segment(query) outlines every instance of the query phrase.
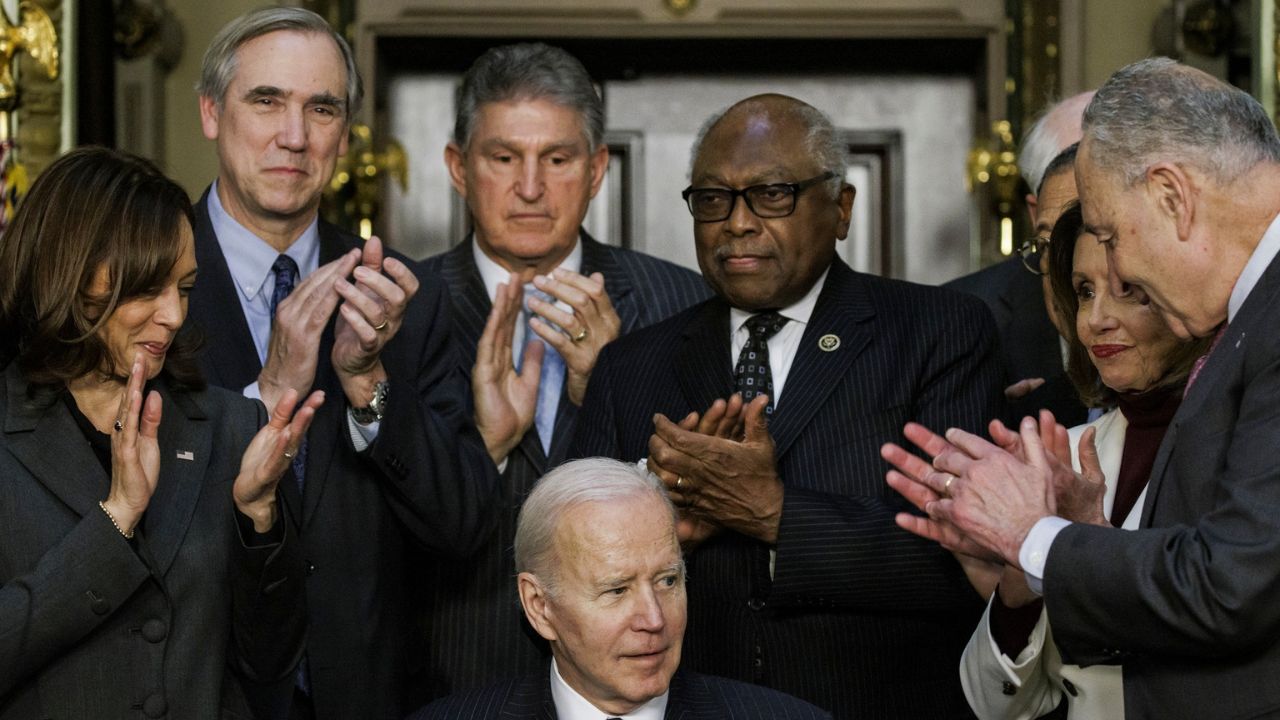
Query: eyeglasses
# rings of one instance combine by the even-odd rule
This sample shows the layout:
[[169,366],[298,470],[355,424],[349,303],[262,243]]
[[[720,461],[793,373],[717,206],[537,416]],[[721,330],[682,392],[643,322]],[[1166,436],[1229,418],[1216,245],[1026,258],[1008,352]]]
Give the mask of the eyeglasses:
[[687,188],[681,194],[696,222],[717,222],[730,218],[738,197],[742,197],[748,209],[759,218],[779,218],[791,215],[795,210],[798,196],[800,192],[814,185],[837,177],[836,173],[828,171],[818,176],[794,183],[779,183],[755,185],[739,190],[719,188]]
[[1046,275],[1041,269],[1041,261],[1042,255],[1046,250],[1050,241],[1049,237],[1033,237],[1024,241],[1019,247],[1017,251],[1021,257],[1022,263],[1027,270],[1038,276]]

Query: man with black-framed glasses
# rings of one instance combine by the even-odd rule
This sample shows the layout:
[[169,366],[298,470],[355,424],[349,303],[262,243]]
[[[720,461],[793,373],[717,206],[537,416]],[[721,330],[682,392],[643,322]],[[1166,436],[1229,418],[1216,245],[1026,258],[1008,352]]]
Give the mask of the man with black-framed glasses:
[[902,503],[885,492],[879,448],[899,433],[895,423],[932,417],[945,426],[982,428],[998,411],[1001,390],[995,331],[988,313],[976,299],[951,292],[854,272],[836,255],[836,243],[847,235],[855,189],[844,182],[844,152],[831,121],[806,103],[778,94],[746,99],[708,121],[694,146],[690,187],[682,193],[692,217],[699,266],[717,296],[647,329],[625,335],[603,349],[588,388],[570,455],[641,459],[663,480],[681,512],[680,532],[690,570],[685,666],[791,693],[844,718],[969,717],[956,670],[964,638],[981,605],[952,558],[906,535],[892,520]]

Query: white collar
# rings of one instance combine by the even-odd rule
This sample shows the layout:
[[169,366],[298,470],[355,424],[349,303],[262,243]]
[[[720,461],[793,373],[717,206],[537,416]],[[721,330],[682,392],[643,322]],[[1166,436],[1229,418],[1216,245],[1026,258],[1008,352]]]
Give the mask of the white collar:
[[1280,215],[1276,216],[1265,232],[1234,285],[1228,304],[1228,322],[1232,321],[1257,283],[1280,251]]
[[[791,321],[803,325],[807,325],[822,289],[829,274],[830,268],[827,268],[804,296],[793,304],[779,310],[779,314]],[[745,322],[758,312],[730,308],[730,326],[734,332],[741,328]]]
[[550,673],[551,694],[559,720],[604,720],[613,716],[625,720],[663,720],[669,697],[669,689],[665,692],[626,714],[611,714],[598,709],[575,690],[567,684],[559,672],[557,663],[553,657]]
[[[473,238],[473,256],[475,265],[482,279],[488,296],[491,301],[496,296],[498,285],[507,283],[510,277],[510,272],[489,256],[482,250],[478,242]],[[565,257],[557,267],[576,272],[580,271],[582,258],[582,244],[580,236],[570,253]]]

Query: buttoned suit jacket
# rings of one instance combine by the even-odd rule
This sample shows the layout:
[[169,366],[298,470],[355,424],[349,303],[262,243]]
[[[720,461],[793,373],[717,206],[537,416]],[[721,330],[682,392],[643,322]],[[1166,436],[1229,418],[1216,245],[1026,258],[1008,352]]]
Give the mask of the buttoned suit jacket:
[[156,488],[132,542],[125,540],[97,503],[108,495],[110,480],[63,400],[49,392],[29,403],[29,384],[13,362],[0,381],[0,535],[0,719],[165,717],[203,719],[249,716],[241,683],[268,683],[293,672],[305,635],[302,565],[297,540],[285,526],[281,542],[248,549],[240,539],[231,492],[243,452],[266,416],[260,404],[217,389],[194,393],[171,393],[161,378],[151,384],[161,394],[163,415],[158,434],[161,461]]
[[[509,456],[501,480],[502,501],[497,520],[498,529],[475,556],[464,562],[437,561],[430,563],[426,585],[430,594],[426,622],[429,634],[428,651],[432,659],[432,696],[437,697],[535,671],[545,663],[546,645],[527,624],[514,588],[515,569],[512,548],[518,511],[536,480],[564,459],[578,411],[562,389],[548,458],[535,428],[531,428]],[[582,275],[600,272],[624,333],[653,324],[707,298],[711,292],[698,274],[657,258],[602,244],[582,231]],[[425,268],[440,275],[448,286],[452,302],[459,371],[469,375],[475,362],[477,345],[492,305],[474,260],[474,238],[469,238],[452,249],[424,261]]]
[[[977,300],[958,293],[855,273],[839,260],[833,263],[802,338],[770,424],[778,473],[785,489],[772,578],[768,545],[732,532],[709,539],[688,556],[689,620],[683,661],[689,669],[771,687],[816,704],[840,718],[935,718],[968,716],[956,669],[964,645],[982,606],[949,553],[896,527],[893,516],[908,507],[885,483],[886,466],[878,453],[883,442],[898,441],[908,419],[936,428],[958,427],[980,432],[998,412],[1001,395],[998,351],[990,315]],[[606,456],[632,462],[647,455],[655,412],[678,419],[734,392],[728,303],[716,297],[657,325],[623,337],[604,349],[589,386],[569,457]]]
[[1044,378],[1045,384],[1007,406],[1005,420],[1013,426],[1025,415],[1035,415],[1041,407],[1051,410],[1059,422],[1069,428],[1086,422],[1088,412],[1065,373],[1062,356],[1060,336],[1050,320],[1045,306],[1041,278],[1029,272],[1017,256],[947,283],[944,287],[974,295],[982,299],[994,317],[1000,340],[1007,384],[1030,378]]
[[[282,483],[284,504],[297,525],[307,565],[307,597],[310,626],[306,657],[317,718],[399,718],[407,708],[421,705],[419,676],[425,663],[413,636],[414,589],[410,578],[419,574],[425,554],[465,555],[475,550],[491,528],[498,476],[468,413],[469,381],[459,370],[451,340],[451,321],[443,283],[407,259],[390,252],[418,274],[420,288],[405,310],[402,326],[380,354],[390,382],[390,392],[378,435],[365,451],[357,453],[350,438],[346,398],[331,362],[336,311],[320,341],[315,386],[327,395],[309,430],[305,486],[300,495],[296,483]],[[198,325],[207,338],[201,364],[212,384],[239,391],[255,381],[262,368],[229,271],[208,215],[207,193],[196,206],[195,238],[199,277],[190,299],[189,321]],[[319,228],[321,266],[362,245],[360,240],[321,220]]]
[[[822,720],[831,718],[829,714],[809,704],[781,693],[757,686],[691,672],[677,671],[671,680],[664,720]],[[440,700],[414,714],[409,720],[557,720],[557,715],[550,685],[550,671],[544,663],[543,671],[534,673]]]
[[1126,719],[1211,718],[1280,718],[1280,565],[1280,466],[1275,463],[1280,442],[1280,334],[1275,331],[1275,319],[1280,313],[1280,258],[1270,264],[1223,335],[1172,420],[1154,463],[1139,530],[1132,532],[1072,524],[1061,531],[1050,548],[1044,576],[1045,602],[1063,660],[1080,664],[1123,663]]

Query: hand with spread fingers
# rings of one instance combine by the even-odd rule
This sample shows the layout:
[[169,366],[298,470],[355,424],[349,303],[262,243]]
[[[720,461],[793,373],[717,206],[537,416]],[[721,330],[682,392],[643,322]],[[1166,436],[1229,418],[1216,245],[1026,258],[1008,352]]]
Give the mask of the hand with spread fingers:
[[361,264],[353,269],[354,284],[342,276],[333,285],[341,300],[331,360],[351,407],[365,407],[373,395],[374,384],[387,378],[379,357],[383,349],[399,330],[408,304],[419,288],[419,282],[412,270],[397,258],[385,257],[381,241],[375,236],[368,240],[360,254]]
[[680,479],[677,490],[690,510],[724,527],[771,544],[776,542],[782,510],[784,487],[777,474],[774,455],[774,443],[768,431],[765,413],[768,397],[760,395],[742,409],[743,434],[741,440],[712,436],[686,429],[659,414],[654,417],[655,432],[649,443],[649,458],[662,468]]
[[299,282],[288,296],[280,302],[273,322],[264,364],[258,378],[261,399],[268,408],[273,408],[290,388],[300,395],[307,393],[314,384],[321,336],[341,298],[334,286],[350,274],[360,260],[361,251],[353,249],[339,258],[322,266]]
[[274,524],[276,516],[276,487],[281,477],[289,467],[317,411],[324,401],[324,391],[314,391],[301,406],[297,406],[298,394],[290,388],[274,406],[267,424],[258,431],[242,455],[240,470],[232,488],[233,499],[239,511],[254,522],[255,530],[261,533],[269,530]]
[[160,393],[151,390],[143,400],[143,389],[146,378],[146,367],[141,352],[135,356],[126,388],[122,394],[111,439],[112,477],[108,496],[101,504],[125,537],[131,537],[134,528],[141,519],[157,486],[160,468],[160,454],[158,442],[158,430],[162,414]]
[[[1052,471],[1052,483],[1058,515],[1071,521],[1105,526],[1109,525],[1103,509],[1106,486],[1096,447],[1096,428],[1091,427],[1084,430],[1079,443],[1079,472],[1073,470],[1068,430],[1057,421],[1050,410],[1040,410],[1038,427],[1041,442],[1046,451],[1046,458]],[[992,439],[1004,449],[1025,462],[1027,458],[1022,446],[1020,434],[1007,428],[999,420],[993,420],[989,428]]]
[[600,352],[607,344],[618,337],[622,322],[613,307],[605,288],[603,275],[597,272],[587,276],[557,268],[549,276],[536,276],[533,281],[537,289],[570,306],[573,312],[567,312],[553,304],[534,297],[529,298],[529,308],[537,315],[530,324],[534,331],[556,349],[564,360],[566,369],[565,385],[568,398],[576,407],[582,404],[590,376]]
[[493,304],[477,346],[476,361],[472,371],[472,389],[476,425],[495,464],[500,464],[511,453],[534,423],[542,362],[546,346],[539,342],[527,342],[523,352],[520,372],[516,371],[513,358],[513,345],[516,324],[520,321],[524,290],[518,275],[512,274],[507,282],[499,285]]

